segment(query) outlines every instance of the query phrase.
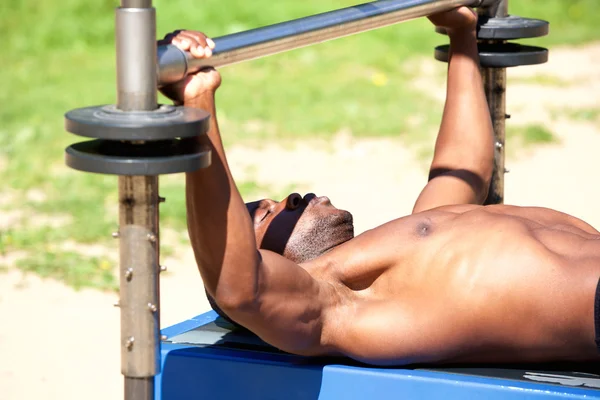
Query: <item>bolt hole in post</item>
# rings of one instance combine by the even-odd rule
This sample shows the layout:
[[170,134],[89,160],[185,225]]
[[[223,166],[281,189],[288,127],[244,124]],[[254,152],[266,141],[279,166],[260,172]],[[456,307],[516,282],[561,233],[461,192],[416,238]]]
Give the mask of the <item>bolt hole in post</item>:
[[133,276],[133,268],[127,268],[125,272],[125,279],[130,282]]

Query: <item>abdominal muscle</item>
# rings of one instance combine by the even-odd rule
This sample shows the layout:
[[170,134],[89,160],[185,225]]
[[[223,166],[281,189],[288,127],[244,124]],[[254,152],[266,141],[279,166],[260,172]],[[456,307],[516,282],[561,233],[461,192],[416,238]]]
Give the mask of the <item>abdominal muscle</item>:
[[[431,339],[421,350],[424,360],[494,362],[542,361],[556,359],[585,359],[593,354],[593,294],[600,272],[599,246],[590,246],[590,237],[540,224],[511,212],[511,207],[496,207],[490,209],[474,208],[467,212],[453,213],[452,208],[423,213],[392,222],[354,240],[362,240],[362,250],[388,261],[396,259],[389,267],[349,291],[354,303],[355,324],[373,322],[371,311],[378,310],[383,318],[392,319],[400,306],[401,314],[414,316],[408,332],[395,325],[387,334],[399,336],[397,340],[408,341],[407,332],[421,343],[423,335]],[[542,212],[546,222],[563,222],[564,215],[541,209],[531,212]],[[430,233],[421,235],[424,221]],[[355,275],[348,286],[361,281]],[[570,242],[570,252],[562,245],[565,241]],[[418,356],[412,348],[411,357],[418,360]],[[373,244],[373,252],[369,251],[369,243]],[[513,209],[521,214],[524,209]],[[437,358],[428,352],[437,353]]]

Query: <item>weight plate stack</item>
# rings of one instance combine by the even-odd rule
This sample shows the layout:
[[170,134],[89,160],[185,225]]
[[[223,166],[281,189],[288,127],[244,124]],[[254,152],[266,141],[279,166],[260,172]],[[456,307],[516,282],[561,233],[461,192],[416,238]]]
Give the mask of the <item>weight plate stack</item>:
[[[482,67],[502,68],[545,63],[548,59],[548,50],[541,47],[523,45],[505,41],[518,39],[539,37],[547,35],[549,31],[549,23],[543,20],[526,18],[511,15],[504,18],[490,18],[480,17],[478,22],[477,35],[479,42],[479,53]],[[436,60],[447,62],[449,45],[435,47],[434,56]],[[436,28],[436,33],[447,34],[444,28]]]
[[65,160],[68,167],[87,172],[120,175],[158,175],[193,171],[210,165],[210,152],[199,147],[195,138],[208,132],[210,114],[202,110],[178,106],[161,105],[154,111],[122,111],[112,104],[71,110],[65,114],[65,130],[75,134],[99,139],[73,144],[65,150]]
[[[505,18],[487,18],[480,15],[477,28],[477,35],[479,39],[494,40],[510,40],[541,37],[546,36],[549,32],[549,23],[545,20],[525,18],[517,16],[510,15]],[[448,34],[444,28],[436,27],[435,32],[442,34]]]
[[[478,47],[480,59],[480,63],[482,67],[504,68],[527,65],[541,64],[547,62],[548,58],[548,50],[541,47],[520,45],[516,43],[479,43]],[[450,45],[443,45],[435,48],[434,58],[439,61],[448,62],[449,49]]]

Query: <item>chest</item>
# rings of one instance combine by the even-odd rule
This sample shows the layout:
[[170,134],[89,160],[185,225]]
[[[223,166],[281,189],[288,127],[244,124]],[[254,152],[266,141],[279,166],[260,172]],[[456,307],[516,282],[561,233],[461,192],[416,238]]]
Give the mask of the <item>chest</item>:
[[489,223],[480,219],[467,220],[460,223],[453,219],[427,218],[402,220],[382,226],[357,238],[344,249],[343,256],[332,270],[332,278],[360,295],[377,297],[400,296],[416,293],[420,296],[427,294],[437,297],[486,296],[491,289],[500,290],[500,285],[514,287],[537,277],[555,262],[553,255],[520,224],[510,220],[505,220],[495,224],[494,229],[489,229]]
[[396,288],[400,290],[408,285],[414,285],[426,278],[428,267],[431,263],[432,254],[438,253],[439,243],[441,235],[435,233],[438,227],[429,219],[404,219],[389,223],[371,231],[366,232],[348,243],[330,256],[335,260],[329,274],[330,278],[354,291],[376,290],[389,292]]

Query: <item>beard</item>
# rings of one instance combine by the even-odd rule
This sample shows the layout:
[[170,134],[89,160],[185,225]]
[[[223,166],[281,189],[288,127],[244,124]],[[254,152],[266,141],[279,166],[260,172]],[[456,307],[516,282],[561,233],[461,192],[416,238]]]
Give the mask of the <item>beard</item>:
[[303,226],[302,229],[292,234],[287,244],[283,255],[287,258],[297,263],[301,263],[309,261],[318,257],[337,246],[346,242],[354,237],[353,218],[350,212],[340,210],[336,212],[316,217],[311,224]]

